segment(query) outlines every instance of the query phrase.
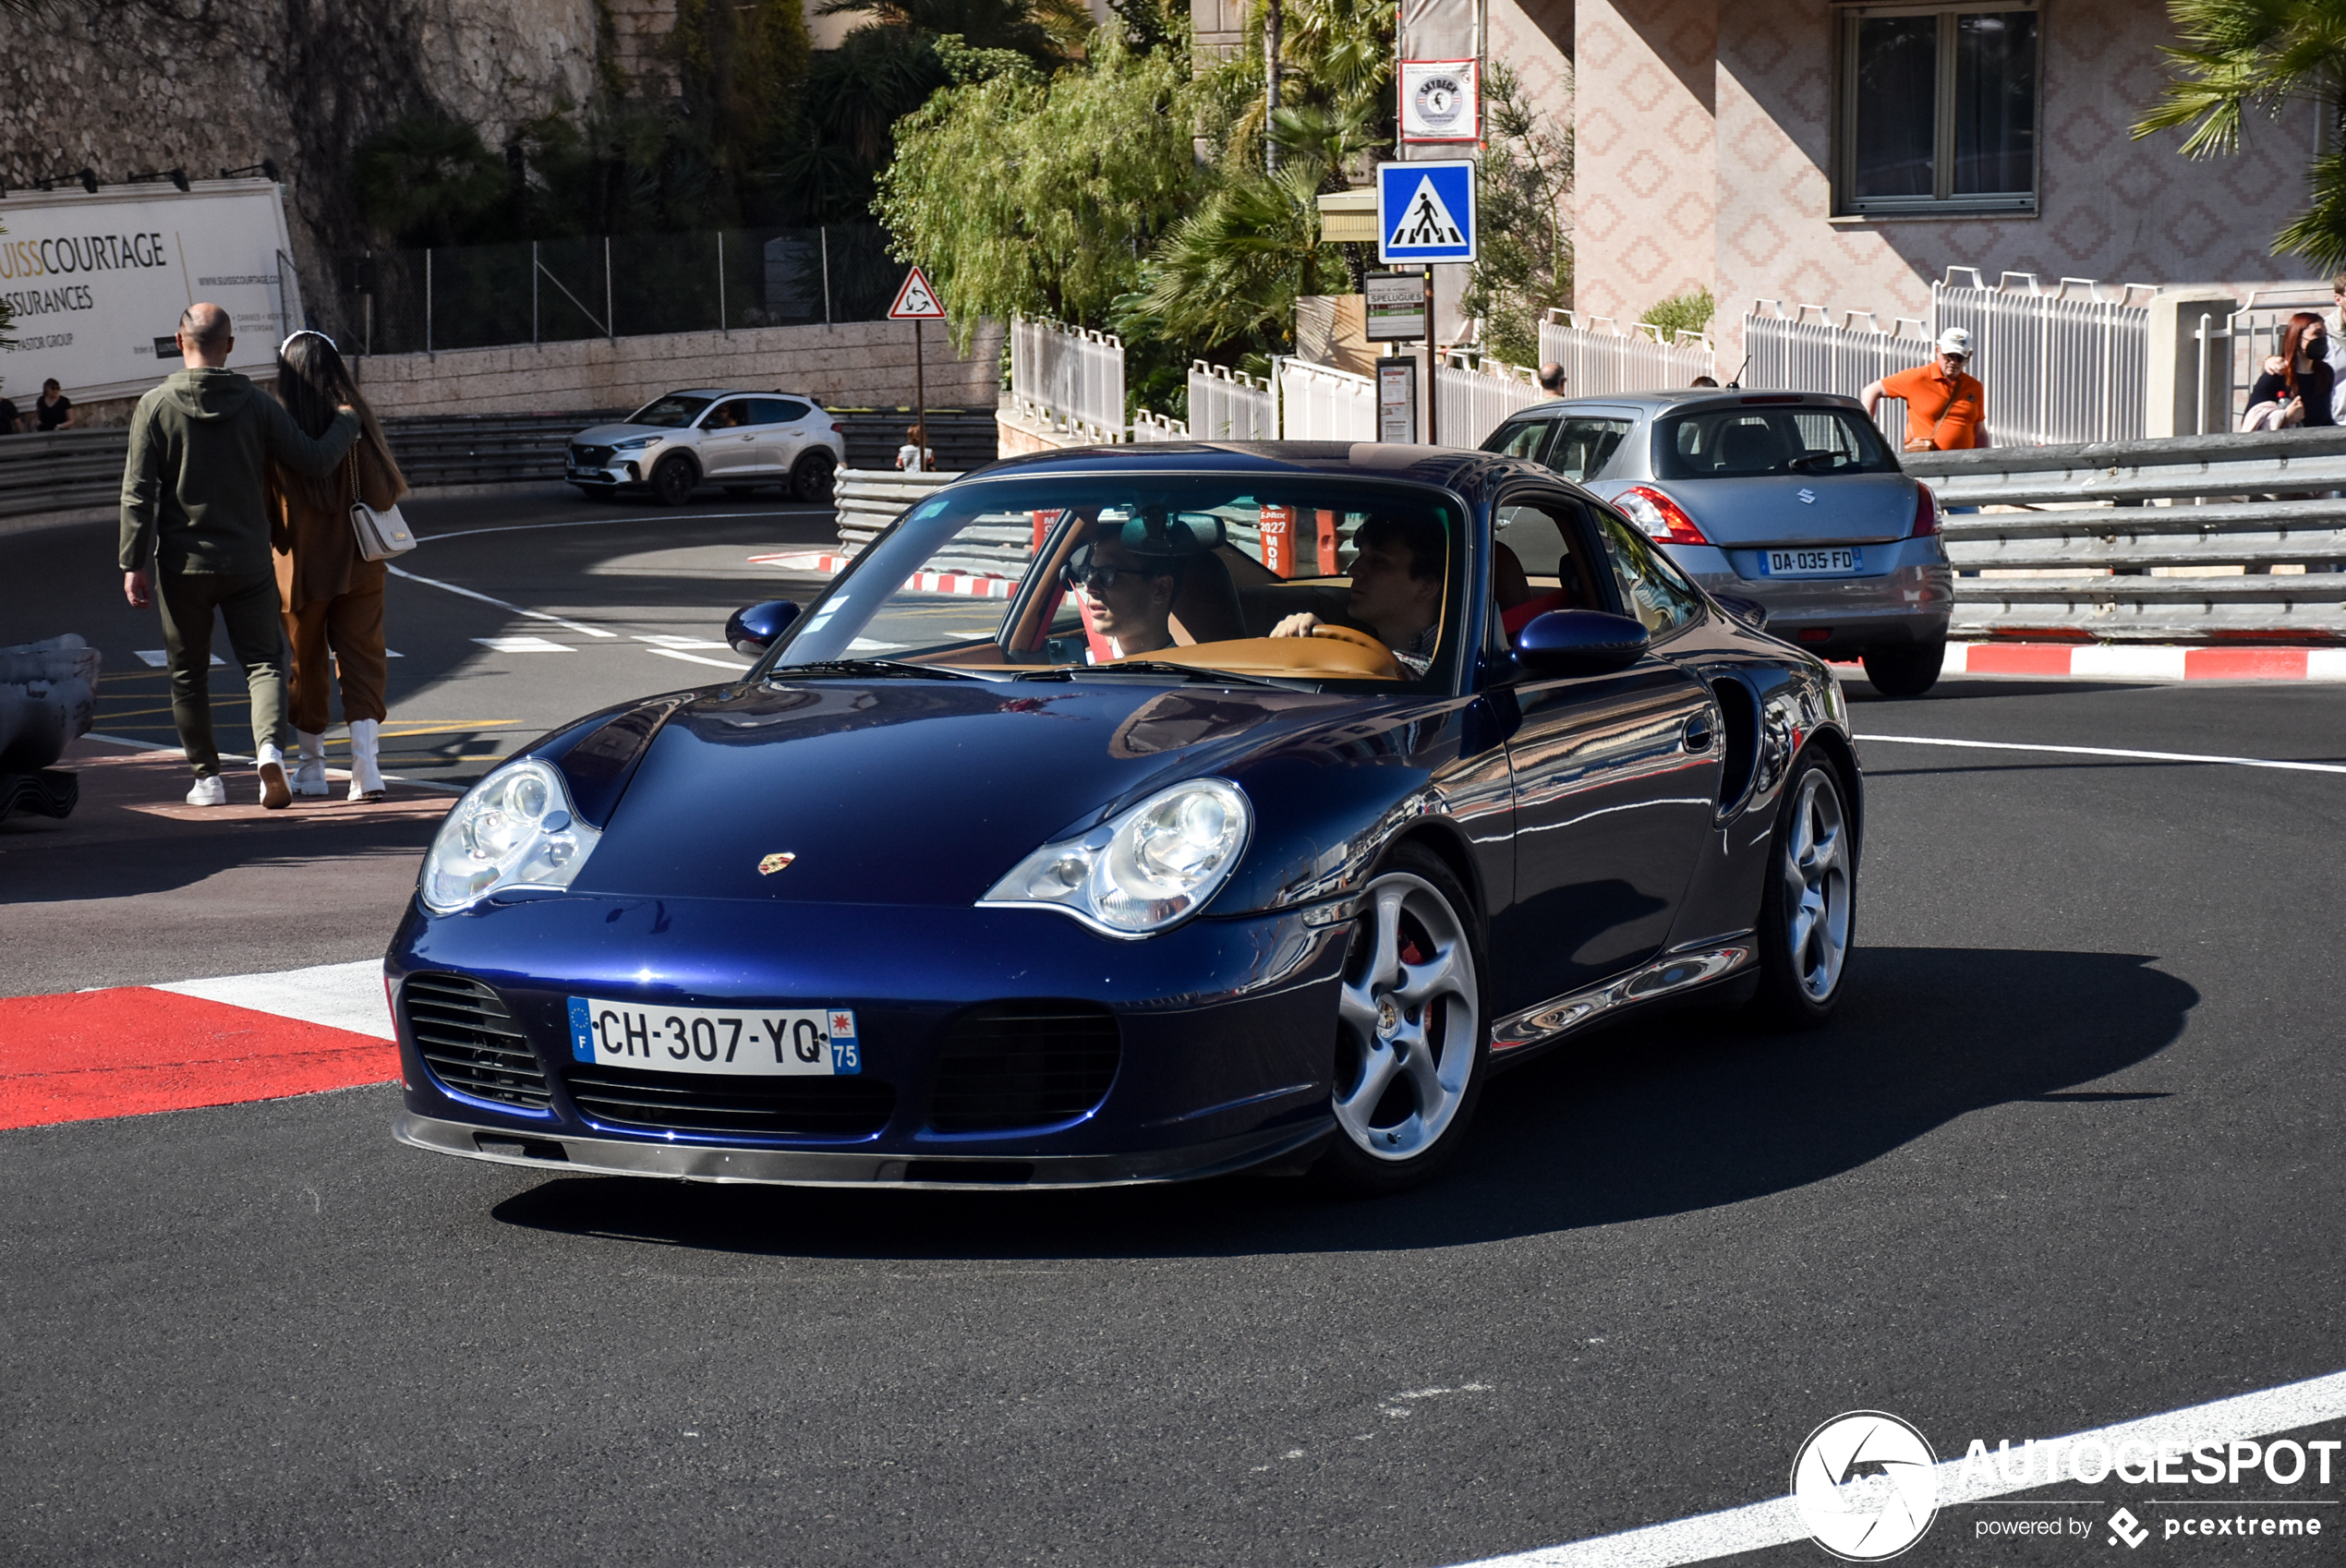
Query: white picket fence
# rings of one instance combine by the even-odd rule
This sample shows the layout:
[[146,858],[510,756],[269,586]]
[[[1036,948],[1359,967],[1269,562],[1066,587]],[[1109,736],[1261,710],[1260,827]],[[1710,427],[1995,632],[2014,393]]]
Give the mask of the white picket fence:
[[1453,353],[1443,355],[1436,370],[1436,434],[1444,446],[1476,448],[1514,412],[1550,395],[1539,386],[1534,370],[1488,358],[1470,364],[1465,356]]
[[[1939,332],[1961,325],[1974,334],[1972,370],[1986,389],[1989,439],[1997,445],[2063,444],[2138,439],[2144,434],[2148,379],[2148,299],[2158,289],[2143,284],[2107,285],[2071,277],[2047,291],[2031,273],[2005,272],[1992,289],[1975,268],[1953,267],[1934,287],[1930,318],[1901,318],[1885,332],[1868,311],[1847,311],[1837,326],[1824,306],[1798,305],[1788,315],[1780,302],[1761,299],[1745,319],[1746,360],[1737,380],[1746,387],[1856,394],[1876,379],[1930,361]],[[1904,436],[1905,408],[1886,403],[1877,410],[1877,420],[1893,438]]]
[[1136,410],[1130,432],[1130,441],[1134,444],[1179,442],[1192,439],[1187,425],[1167,416],[1158,415],[1143,407]]
[[1370,441],[1376,440],[1376,387],[1370,378],[1295,359],[1276,361],[1280,422],[1286,440]]
[[1699,376],[1719,380],[1717,350],[1707,334],[1681,331],[1666,341],[1658,329],[1640,322],[1625,333],[1612,318],[1551,308],[1539,328],[1542,362],[1559,365],[1565,373],[1563,395],[1578,396],[1635,392],[1691,385]]
[[1018,415],[1052,430],[1075,433],[1099,441],[1120,441],[1126,429],[1123,344],[1117,336],[1017,316],[1011,322],[1011,406]]

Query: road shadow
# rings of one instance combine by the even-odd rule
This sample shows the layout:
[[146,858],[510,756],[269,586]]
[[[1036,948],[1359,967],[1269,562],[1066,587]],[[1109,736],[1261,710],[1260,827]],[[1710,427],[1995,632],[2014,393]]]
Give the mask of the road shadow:
[[1860,675],[1845,674],[1842,688],[1853,706],[1880,707],[1889,712],[1918,705],[2017,696],[2040,697],[2100,694],[2118,691],[2141,691],[2157,684],[2149,681],[2085,681],[2047,677],[2012,678],[1969,675],[1942,679],[1928,692],[1917,697],[1894,698],[1884,696]]
[[2139,955],[1883,947],[1859,952],[1837,1021],[1818,1032],[1785,1036],[1694,1008],[1626,1022],[1497,1080],[1458,1160],[1439,1182],[1393,1200],[1344,1202],[1304,1182],[1250,1176],[1170,1188],[1010,1195],[699,1187],[622,1178],[557,1177],[497,1206],[495,1217],[512,1225],[592,1237],[769,1255],[873,1259],[1114,1258],[1430,1248],[1614,1224],[1731,1205],[1813,1184],[1852,1171],[1971,1111],[2017,1102],[2044,1103],[2048,1138],[2130,1093],[2075,1090],[2151,1057],[2178,1037],[2199,993]]

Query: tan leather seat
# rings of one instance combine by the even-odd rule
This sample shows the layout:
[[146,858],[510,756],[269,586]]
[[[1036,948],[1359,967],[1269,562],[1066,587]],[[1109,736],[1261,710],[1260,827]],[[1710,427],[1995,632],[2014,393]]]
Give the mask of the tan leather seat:
[[1170,609],[1170,627],[1178,645],[1187,645],[1244,639],[1250,635],[1229,569],[1216,553],[1206,553],[1186,559],[1181,585]]

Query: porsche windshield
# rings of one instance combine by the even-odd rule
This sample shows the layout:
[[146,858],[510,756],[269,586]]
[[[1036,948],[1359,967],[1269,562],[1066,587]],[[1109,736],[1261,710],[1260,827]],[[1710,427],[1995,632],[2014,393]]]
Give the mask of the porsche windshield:
[[1192,670],[1288,681],[1439,682],[1445,680],[1457,640],[1463,517],[1457,503],[1432,491],[1341,478],[1102,475],[1094,477],[961,486],[922,503],[862,555],[777,650],[776,669],[877,659],[1009,677],[1103,667],[1176,679]]

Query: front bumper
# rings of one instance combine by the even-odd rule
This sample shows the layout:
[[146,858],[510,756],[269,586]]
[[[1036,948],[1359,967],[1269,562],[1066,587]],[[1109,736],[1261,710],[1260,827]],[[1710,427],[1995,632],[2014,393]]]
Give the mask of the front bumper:
[[[388,958],[406,1094],[397,1136],[418,1148],[501,1163],[720,1182],[962,1187],[1103,1186],[1194,1178],[1296,1156],[1328,1135],[1336,985],[1350,925],[1307,926],[1298,912],[1196,922],[1140,944],[1103,939],[1054,911],[575,897],[535,898],[436,919],[413,906]],[[584,1113],[571,1092],[570,995],[666,1007],[853,1008],[857,1015],[865,1084],[894,1092],[884,1124],[852,1135],[746,1134],[615,1127]],[[1117,1021],[1119,1057],[1104,1096],[1086,1113],[1043,1125],[941,1132],[930,1125],[932,1091],[957,1025],[975,1007],[1040,1001],[1104,1006]],[[417,1041],[405,984],[419,974],[455,976],[494,992],[544,1077],[544,1108],[493,1104],[441,1082]]]

